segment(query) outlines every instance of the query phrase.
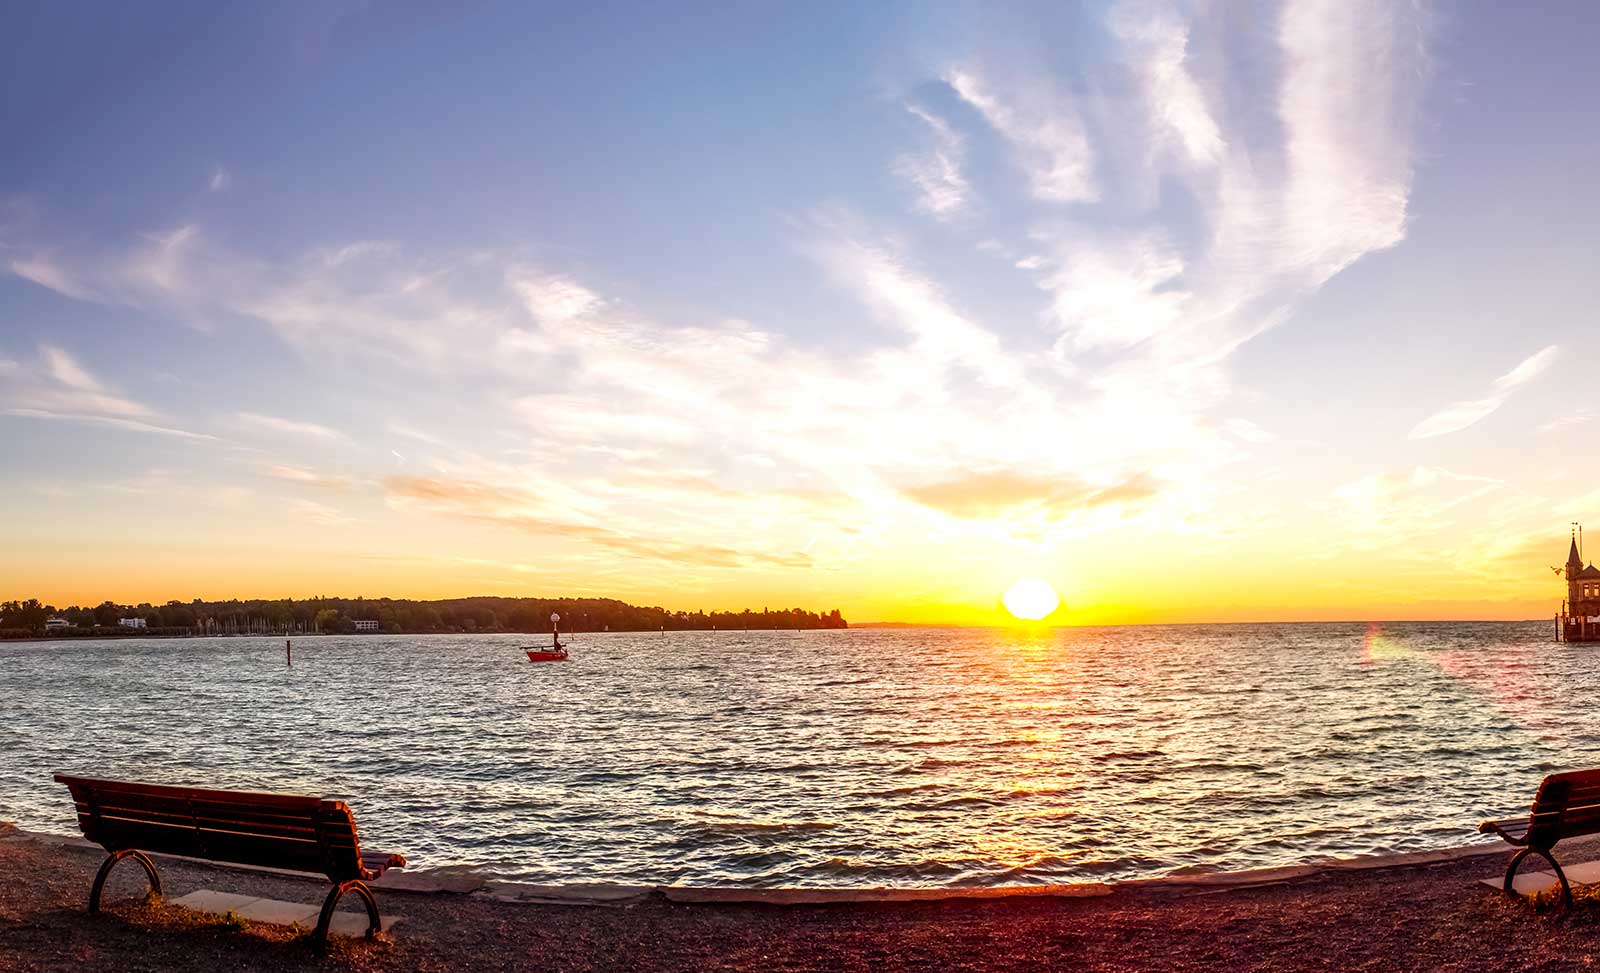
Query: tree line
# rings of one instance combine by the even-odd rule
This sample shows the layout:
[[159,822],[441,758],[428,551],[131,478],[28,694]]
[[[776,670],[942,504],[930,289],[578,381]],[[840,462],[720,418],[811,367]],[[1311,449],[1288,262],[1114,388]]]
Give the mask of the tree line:
[[[33,598],[0,603],[0,637],[23,638],[47,634],[76,635],[130,632],[120,621],[136,617],[145,623],[141,634],[186,635],[336,633],[376,630],[390,633],[549,632],[551,613],[560,614],[562,632],[802,629],[841,629],[849,626],[837,608],[825,614],[800,609],[677,612],[659,607],[643,607],[608,598],[532,598],[476,597],[426,601],[405,599],[330,598],[301,599],[203,601],[124,605],[107,600],[96,606],[58,608]],[[51,618],[64,619],[71,627],[46,626]]]

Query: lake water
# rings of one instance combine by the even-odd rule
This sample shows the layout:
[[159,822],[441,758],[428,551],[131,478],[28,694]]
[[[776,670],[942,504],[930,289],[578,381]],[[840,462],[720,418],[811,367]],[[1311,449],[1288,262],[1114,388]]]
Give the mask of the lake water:
[[1052,631],[946,630],[575,635],[571,662],[530,665],[518,636],[309,637],[296,641],[294,668],[284,667],[282,638],[84,641],[0,645],[0,817],[40,831],[73,832],[72,804],[52,772],[318,794],[350,801],[367,848],[404,852],[417,867],[468,866],[510,880],[821,886],[1002,885],[1148,876],[1450,846],[1472,840],[1477,820],[1524,808],[1543,773],[1600,764],[1600,723],[1591,706],[1600,682],[1600,646],[1554,644],[1549,623],[1138,627]]

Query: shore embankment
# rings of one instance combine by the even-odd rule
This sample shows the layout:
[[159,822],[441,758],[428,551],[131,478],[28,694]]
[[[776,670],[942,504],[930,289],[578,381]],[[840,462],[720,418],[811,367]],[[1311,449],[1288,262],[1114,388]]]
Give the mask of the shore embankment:
[[[1600,955],[1600,896],[1583,895],[1570,911],[1542,911],[1477,884],[1503,868],[1504,852],[1496,846],[1337,864],[1054,889],[991,891],[927,900],[915,894],[830,893],[789,896],[767,890],[680,894],[663,889],[586,891],[582,887],[528,894],[505,888],[426,892],[380,891],[382,909],[402,919],[391,936],[377,941],[337,940],[327,956],[317,955],[304,933],[281,927],[202,916],[173,906],[142,902],[142,876],[135,867],[113,874],[104,915],[88,916],[83,903],[103,853],[82,843],[13,832],[0,843],[0,970],[671,970],[1361,970],[1589,970]],[[168,901],[200,887],[308,903],[319,901],[324,887],[315,880],[163,858],[160,865]],[[1563,846],[1564,859],[1574,863],[1600,854],[1600,841]]]

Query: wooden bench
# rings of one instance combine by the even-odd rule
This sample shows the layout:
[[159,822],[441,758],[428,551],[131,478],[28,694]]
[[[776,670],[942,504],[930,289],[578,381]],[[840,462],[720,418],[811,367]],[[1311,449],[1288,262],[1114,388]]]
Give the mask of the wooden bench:
[[1600,833],[1600,768],[1548,775],[1541,783],[1528,814],[1520,817],[1482,822],[1479,827],[1480,833],[1493,833],[1521,849],[1513,855],[1507,868],[1503,888],[1507,894],[1514,893],[1514,876],[1517,868],[1527,856],[1535,853],[1549,862],[1560,882],[1564,904],[1571,905],[1572,897],[1568,880],[1553,855],[1553,848],[1561,839]]
[[306,796],[202,789],[82,778],[57,774],[54,779],[70,788],[84,836],[108,852],[91,889],[87,911],[98,914],[103,886],[115,864],[130,857],[146,870],[153,895],[161,895],[160,877],[147,853],[170,854],[228,863],[324,874],[334,885],[324,902],[315,936],[318,946],[325,944],[329,925],[341,896],[352,891],[364,901],[369,919],[368,938],[381,930],[378,906],[365,881],[377,879],[387,868],[404,867],[404,856],[361,851],[352,815],[345,803]]

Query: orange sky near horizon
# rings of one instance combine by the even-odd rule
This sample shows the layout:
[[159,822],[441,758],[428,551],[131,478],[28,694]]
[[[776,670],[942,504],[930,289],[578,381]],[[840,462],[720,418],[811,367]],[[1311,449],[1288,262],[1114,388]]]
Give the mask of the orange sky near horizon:
[[[1507,550],[1450,549],[1435,568],[1392,552],[1353,551],[1312,558],[1286,550],[1243,552],[1238,538],[1190,536],[1185,543],[1156,543],[1125,524],[1067,547],[1077,558],[1050,547],[994,539],[973,543],[966,558],[952,554],[960,542],[902,538],[857,561],[763,571],[705,570],[601,554],[599,569],[584,576],[574,569],[593,554],[562,550],[482,524],[463,528],[474,537],[465,544],[451,524],[425,524],[444,538],[412,536],[382,547],[353,525],[267,538],[199,523],[159,544],[95,538],[92,529],[80,542],[64,530],[22,559],[0,563],[0,596],[37,598],[60,607],[110,600],[125,603],[327,595],[426,599],[491,595],[514,597],[607,597],[677,610],[731,610],[798,607],[821,612],[838,607],[849,621],[976,625],[1013,624],[1000,599],[1017,577],[1040,576],[1063,598],[1048,624],[1079,625],[1211,622],[1394,620],[1519,620],[1551,617],[1564,597],[1564,585],[1546,566],[1564,560],[1564,535],[1539,532]],[[482,557],[397,553],[435,543],[480,550]],[[1149,559],[1137,554],[1154,546],[1172,551]]]

